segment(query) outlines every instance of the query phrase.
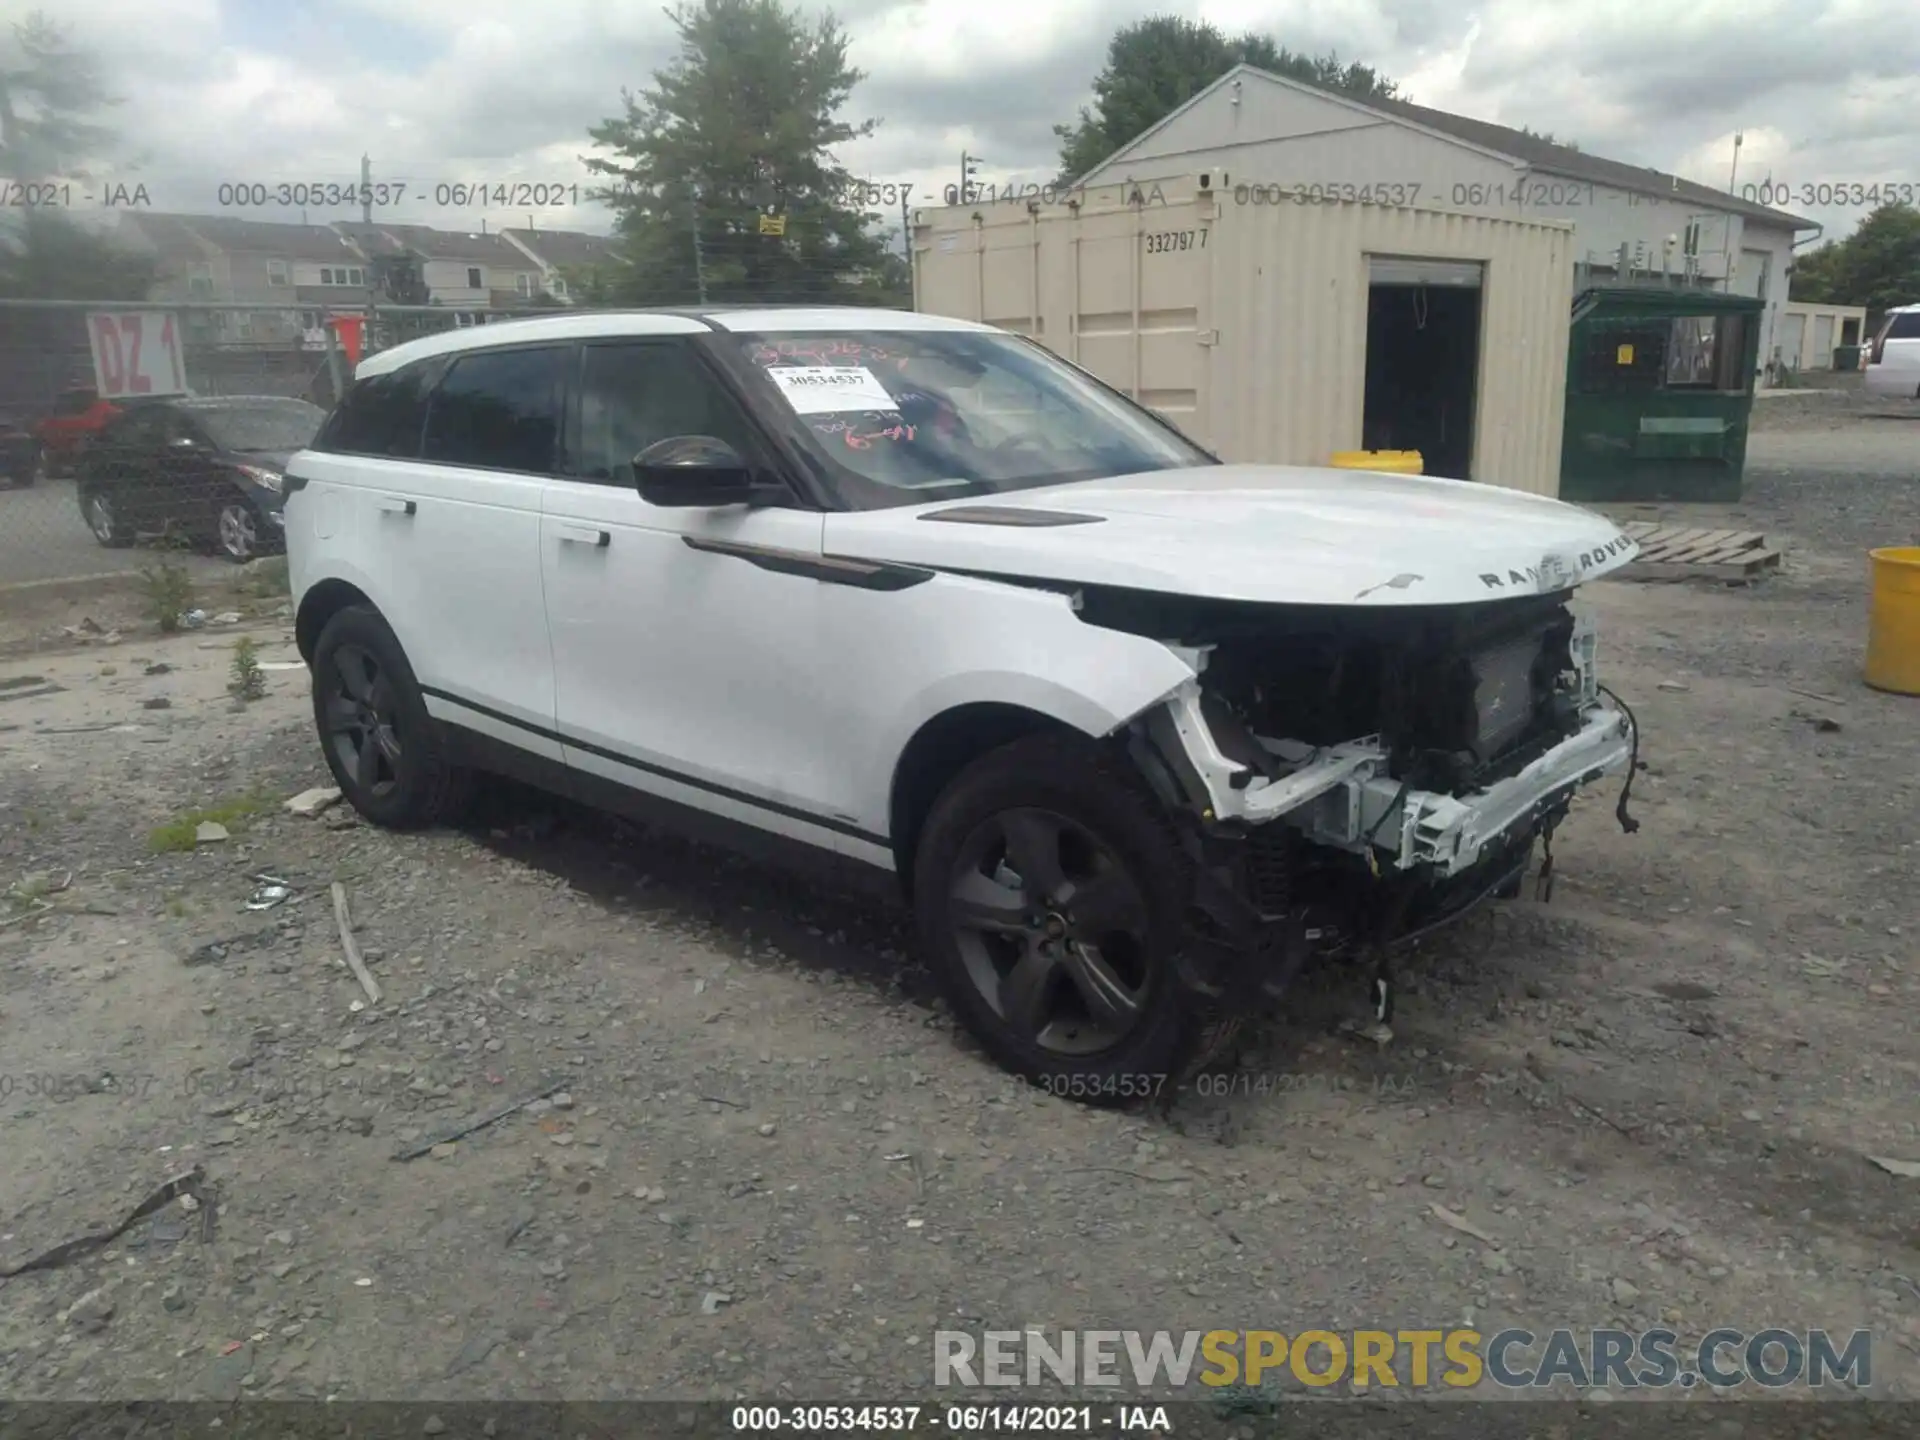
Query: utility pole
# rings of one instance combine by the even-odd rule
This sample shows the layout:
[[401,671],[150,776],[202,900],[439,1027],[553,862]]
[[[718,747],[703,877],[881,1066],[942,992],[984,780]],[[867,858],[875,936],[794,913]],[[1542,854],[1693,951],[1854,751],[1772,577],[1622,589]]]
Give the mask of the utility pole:
[[698,181],[692,183],[692,235],[698,297],[699,303],[704,306],[708,301],[700,223]]
[[1734,192],[1737,173],[1740,149],[1743,143],[1743,132],[1736,131],[1733,144],[1733,157],[1729,183],[1729,193]]
[[961,159],[961,178],[958,194],[959,204],[972,204],[974,187],[973,178],[981,161],[981,157],[971,156],[963,151]]
[[363,154],[361,165],[361,182],[362,216],[364,224],[371,225],[371,217],[372,205],[370,156]]

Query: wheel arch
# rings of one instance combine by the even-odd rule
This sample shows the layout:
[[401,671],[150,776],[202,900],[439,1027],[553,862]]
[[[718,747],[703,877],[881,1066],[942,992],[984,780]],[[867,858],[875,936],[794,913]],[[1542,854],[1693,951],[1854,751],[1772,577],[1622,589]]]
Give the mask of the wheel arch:
[[339,611],[353,605],[365,605],[377,611],[377,607],[364,592],[350,582],[334,577],[315,582],[302,597],[296,614],[295,636],[298,653],[311,666],[317,639],[326,625]]
[[1025,705],[998,701],[973,701],[951,707],[927,719],[911,737],[895,763],[889,794],[888,833],[903,894],[911,895],[914,863],[923,826],[938,798],[955,777],[981,757],[1017,740],[1043,733],[1077,736],[1093,744],[1099,738],[1059,717]]

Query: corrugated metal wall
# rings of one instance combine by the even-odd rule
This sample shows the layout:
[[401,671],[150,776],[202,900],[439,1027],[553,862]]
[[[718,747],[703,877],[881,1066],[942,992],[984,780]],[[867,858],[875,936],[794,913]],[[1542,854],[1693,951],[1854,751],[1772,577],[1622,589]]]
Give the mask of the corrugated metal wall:
[[922,210],[915,217],[916,298],[921,311],[978,320],[1027,334],[1158,410],[1228,460],[1324,466],[1333,451],[1361,448],[1370,256],[1479,261],[1485,266],[1472,476],[1479,481],[1545,494],[1558,491],[1572,272],[1571,227],[1356,203],[1258,205],[1232,191],[1204,192],[1192,180],[1141,186],[1145,203],[1132,204],[1120,185],[1087,190],[1081,204],[987,205]]

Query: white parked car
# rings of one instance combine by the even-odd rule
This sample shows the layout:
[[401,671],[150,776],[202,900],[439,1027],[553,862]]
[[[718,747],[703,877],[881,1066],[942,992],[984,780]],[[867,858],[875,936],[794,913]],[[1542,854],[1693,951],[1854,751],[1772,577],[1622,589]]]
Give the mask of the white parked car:
[[1911,304],[1890,310],[1867,355],[1864,376],[1864,387],[1874,394],[1903,399],[1920,399],[1920,304]]
[[1219,462],[1167,423],[1026,339],[955,319],[855,308],[545,316],[417,340],[364,359],[349,393],[284,480],[292,582],[325,759],[353,805],[374,823],[407,828],[450,817],[476,772],[506,773],[614,810],[782,844],[898,885],[951,1003],[999,1062],[1057,1091],[1098,1101],[1152,1093],[1319,950],[1367,958],[1363,976],[1385,1019],[1394,945],[1494,894],[1512,894],[1578,788],[1632,766],[1632,716],[1599,689],[1593,632],[1567,608],[1573,587],[1628,563],[1637,547],[1606,519],[1551,499],[1450,480]]

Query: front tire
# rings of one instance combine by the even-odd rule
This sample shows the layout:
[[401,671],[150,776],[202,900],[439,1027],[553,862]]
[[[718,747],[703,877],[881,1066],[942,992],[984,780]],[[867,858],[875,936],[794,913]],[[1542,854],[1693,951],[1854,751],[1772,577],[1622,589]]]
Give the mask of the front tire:
[[428,711],[406,656],[387,622],[370,606],[350,606],[337,613],[323,629],[314,647],[312,696],[316,723],[327,764],[347,801],[367,820],[390,829],[415,829],[456,820],[471,790],[471,774],[450,762],[443,732]]
[[954,780],[936,803],[920,835],[914,870],[914,905],[922,946],[953,1010],[999,1064],[1055,1094],[1096,1104],[1117,1104],[1170,1092],[1197,1047],[1203,1020],[1197,998],[1180,984],[1175,963],[1186,905],[1187,863],[1154,801],[1125,765],[1079,737],[1041,736],[1015,742],[979,759]]

